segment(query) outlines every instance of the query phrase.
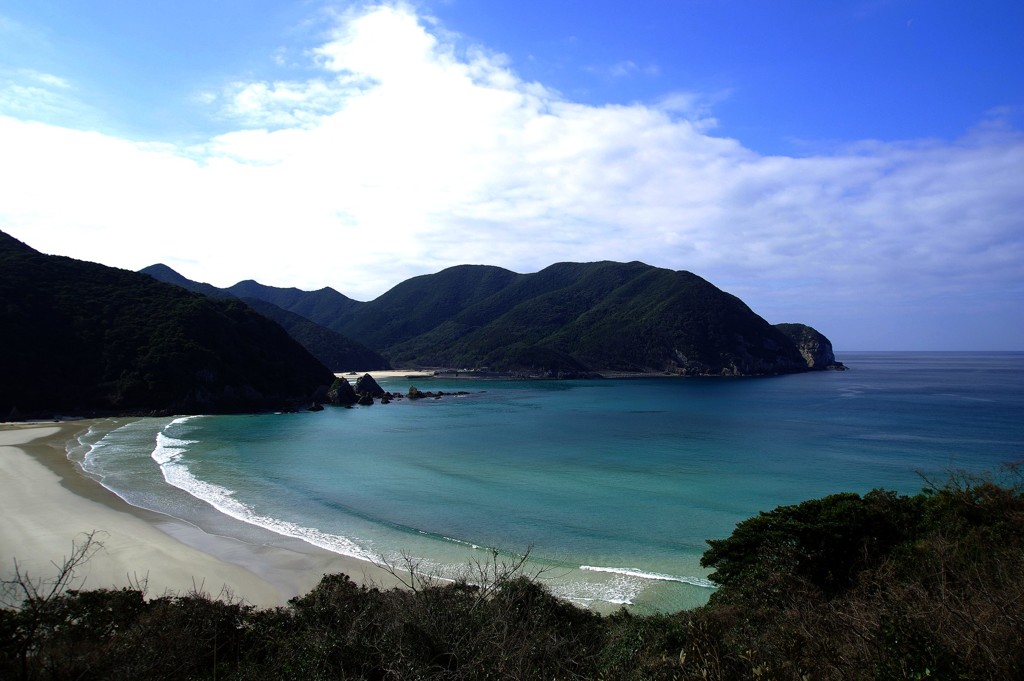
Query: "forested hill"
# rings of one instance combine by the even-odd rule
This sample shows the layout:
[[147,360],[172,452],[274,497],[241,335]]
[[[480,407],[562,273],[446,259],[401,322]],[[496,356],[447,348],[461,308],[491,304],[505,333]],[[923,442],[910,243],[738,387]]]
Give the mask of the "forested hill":
[[215,300],[156,280],[149,276],[63,257],[44,255],[0,231],[0,376],[0,418],[57,414],[138,413],[208,413],[290,408],[308,403],[331,384],[333,375],[277,325],[238,301]]
[[691,375],[759,375],[806,371],[808,367],[792,340],[751,311],[741,300],[722,291],[692,273],[655,268],[641,263],[598,262],[594,263],[559,263],[534,274],[520,275],[504,288],[457,313],[425,333],[390,346],[385,352],[393,363],[469,367],[485,366],[493,370],[567,373],[595,371],[662,372]]
[[266,301],[302,316],[371,348],[399,367],[468,368],[546,376],[570,376],[612,371],[686,375],[769,375],[837,367],[828,338],[801,323],[772,326],[739,300],[692,273],[657,268],[638,262],[597,262],[593,263],[559,263],[532,274],[520,274],[497,267],[467,264],[406,280],[371,302],[357,302],[329,288],[312,292],[274,288],[248,280],[224,291]]
[[316,291],[305,291],[295,288],[281,288],[264,285],[252,280],[245,280],[223,290],[242,299],[250,298],[263,300],[283,309],[292,312],[333,330],[341,332],[334,324],[338,317],[346,314],[353,309],[363,304],[349,298],[329,287],[325,287]]
[[[334,311],[333,317],[348,306],[360,304],[328,288],[313,292],[264,286],[253,281],[242,282],[228,289],[220,289],[209,284],[190,280],[166,265],[156,264],[139,271],[163,282],[173,284],[194,292],[221,299],[240,300],[261,314],[282,326],[290,336],[333,372],[365,371],[390,368],[389,362],[377,352],[317,322],[319,310]],[[285,309],[291,305],[295,310]]]
[[261,314],[279,324],[298,342],[333,372],[365,371],[391,368],[389,362],[378,353],[347,337],[291,311],[285,310],[271,303],[255,298],[243,298],[242,301]]

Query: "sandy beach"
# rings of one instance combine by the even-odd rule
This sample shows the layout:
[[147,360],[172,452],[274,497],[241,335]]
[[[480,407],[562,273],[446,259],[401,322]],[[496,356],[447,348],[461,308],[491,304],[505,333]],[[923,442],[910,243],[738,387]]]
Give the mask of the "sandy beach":
[[259,607],[284,606],[289,598],[308,592],[326,574],[342,572],[359,582],[390,587],[398,585],[394,577],[371,563],[326,551],[286,536],[261,545],[210,534],[189,523],[131,506],[82,472],[67,457],[66,443],[98,421],[72,421],[56,423],[22,424],[0,424],[0,515],[0,576],[8,578],[14,575],[15,561],[22,572],[44,579],[55,574],[54,564],[71,554],[73,542],[80,542],[92,531],[103,547],[77,572],[76,588],[119,588],[145,582],[149,596],[189,592],[196,588],[217,597],[224,590]]
[[432,378],[434,375],[434,371],[418,370],[373,370],[369,371],[347,372],[336,373],[335,376],[348,379],[350,383],[354,384],[357,379],[365,374],[369,374],[375,379],[410,378]]

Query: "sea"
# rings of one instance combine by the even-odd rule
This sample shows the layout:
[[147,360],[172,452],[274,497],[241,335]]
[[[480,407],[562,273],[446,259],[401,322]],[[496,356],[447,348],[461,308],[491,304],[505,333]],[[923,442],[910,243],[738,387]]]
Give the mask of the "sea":
[[864,493],[879,487],[911,495],[930,485],[942,485],[952,471],[994,475],[1004,464],[1024,461],[1024,353],[838,352],[849,369],[764,378],[648,378],[538,381],[396,378],[379,381],[387,391],[461,391],[467,394],[312,412],[255,415],[143,418],[85,433],[67,452],[83,470],[131,504],[179,518],[213,533],[261,543],[288,536],[341,554],[402,565],[413,563],[424,573],[442,579],[472,578],[473,566],[509,566],[528,556],[522,569],[571,602],[603,612],[625,607],[640,613],[671,612],[704,604],[716,588],[700,561],[708,539],[726,538],[740,521],[773,508],[839,492]]

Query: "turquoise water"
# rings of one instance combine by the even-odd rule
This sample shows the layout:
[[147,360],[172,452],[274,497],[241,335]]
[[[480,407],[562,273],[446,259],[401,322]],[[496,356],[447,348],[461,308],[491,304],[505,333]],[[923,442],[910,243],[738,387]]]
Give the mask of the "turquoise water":
[[132,503],[183,518],[215,532],[258,541],[266,530],[298,537],[340,553],[375,559],[409,555],[437,574],[451,576],[470,560],[485,560],[495,548],[505,556],[531,549],[532,563],[556,593],[600,610],[626,603],[641,611],[672,610],[704,603],[713,589],[698,561],[708,538],[727,537],[737,522],[760,511],[839,491],[865,492],[878,486],[913,493],[924,485],[922,474],[941,480],[948,469],[981,471],[1024,458],[1024,353],[849,353],[840,357],[852,370],[760,379],[643,379],[548,382],[463,381],[430,379],[380,381],[386,389],[405,392],[411,383],[424,390],[466,390],[470,395],[311,413],[140,420],[84,442],[79,454],[84,468]]

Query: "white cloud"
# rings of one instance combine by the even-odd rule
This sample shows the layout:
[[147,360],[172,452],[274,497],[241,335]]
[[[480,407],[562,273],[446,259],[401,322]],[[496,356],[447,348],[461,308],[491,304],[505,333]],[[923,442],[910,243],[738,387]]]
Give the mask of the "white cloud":
[[354,93],[366,86],[361,81],[343,76],[331,82],[320,79],[297,82],[236,82],[229,85],[221,97],[213,93],[203,93],[202,98],[208,105],[223,101],[223,115],[246,126],[274,128],[291,127],[309,127],[318,124],[322,117],[335,111]]
[[951,294],[1020,289],[1024,246],[1024,195],[1017,180],[1024,165],[1024,136],[1010,126],[984,125],[955,143],[862,144],[827,155],[798,158],[760,156],[734,140],[709,135],[708,97],[678,93],[652,105],[598,107],[575,103],[536,83],[523,82],[503,57],[479,48],[462,50],[404,5],[384,5],[342,15],[331,39],[310,52],[321,73],[307,81],[233,81],[213,97],[240,129],[186,149],[143,144],[11,118],[0,118],[0,227],[40,249],[137,269],[162,259],[192,278],[225,286],[251,276],[271,285],[332,286],[353,297],[371,298],[406,277],[465,262],[500,265],[525,273],[561,260],[634,259],[674,269],[688,269],[741,296],[766,317],[812,322],[832,309],[851,312],[863,298],[909,305],[919,288]]

